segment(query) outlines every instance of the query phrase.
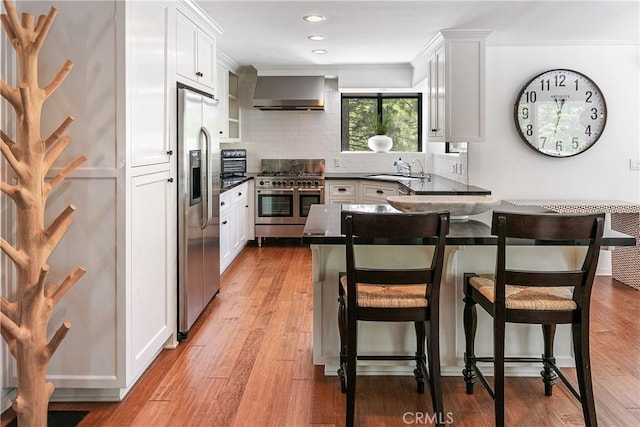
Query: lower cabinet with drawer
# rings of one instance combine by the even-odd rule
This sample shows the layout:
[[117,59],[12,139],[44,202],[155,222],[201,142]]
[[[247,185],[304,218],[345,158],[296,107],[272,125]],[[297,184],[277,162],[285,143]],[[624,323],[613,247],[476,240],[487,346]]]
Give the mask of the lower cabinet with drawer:
[[358,185],[358,180],[326,180],[325,203],[328,204],[354,204],[358,203],[357,191]]
[[222,193],[220,197],[220,270],[221,274],[225,271],[235,258],[242,250],[248,241],[249,219],[248,186],[247,182]]
[[398,184],[394,183],[387,183],[370,181],[362,182],[362,204],[388,204],[386,198],[390,196],[394,196],[398,195],[398,189],[397,191]]

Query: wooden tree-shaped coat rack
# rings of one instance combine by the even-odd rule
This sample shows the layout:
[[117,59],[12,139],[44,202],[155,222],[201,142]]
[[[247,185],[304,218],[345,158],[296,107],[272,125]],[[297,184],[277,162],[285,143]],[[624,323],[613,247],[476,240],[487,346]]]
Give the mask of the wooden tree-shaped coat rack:
[[0,236],[0,248],[14,263],[16,274],[12,289],[16,290],[15,302],[1,298],[1,333],[17,363],[18,394],[13,403],[19,426],[46,427],[48,403],[55,386],[45,380],[49,361],[70,328],[69,321],[61,324],[51,339],[47,339],[47,328],[52,311],[63,296],[86,271],[79,267],[58,284],[46,281],[49,257],[73,221],[74,206],[68,205],[49,225],[45,224],[45,210],[48,196],[76,167],[86,160],[84,154],[71,162],[52,178],[44,179],[55,161],[71,142],[71,138],[63,134],[74,119],[68,116],[59,127],[44,140],[41,136],[41,115],[44,102],[62,84],[72,67],[71,61],[66,61],[52,81],[42,89],[38,84],[38,57],[58,10],[52,7],[47,15],[42,15],[36,20],[32,14],[23,13],[19,19],[13,0],[3,0],[6,13],[1,15],[1,22],[16,53],[18,72],[17,88],[0,79],[0,94],[9,102],[16,114],[16,138],[14,142],[2,129],[0,145],[1,152],[17,178],[15,185],[0,181],[0,190],[14,201],[17,213],[15,246]]

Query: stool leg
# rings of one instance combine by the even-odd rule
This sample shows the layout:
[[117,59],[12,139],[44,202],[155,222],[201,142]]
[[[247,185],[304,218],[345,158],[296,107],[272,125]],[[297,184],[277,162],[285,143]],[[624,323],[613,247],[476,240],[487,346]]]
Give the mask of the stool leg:
[[341,392],[346,394],[346,381],[344,367],[345,369],[346,357],[346,307],[344,299],[344,295],[340,291],[341,294],[338,299],[339,304],[338,309],[338,324],[340,343],[340,365],[338,369],[337,373],[339,377],[341,385]]
[[466,386],[466,394],[473,394],[474,384],[476,382],[477,374],[475,370],[475,354],[474,345],[477,326],[477,320],[476,303],[470,295],[467,278],[465,278],[465,296],[463,300],[465,304],[463,314],[463,322],[465,338],[465,350],[464,359],[465,367],[462,372]]
[[553,386],[557,378],[555,371],[551,368],[551,363],[555,364],[555,359],[553,355],[554,344],[554,340],[556,328],[556,324],[543,324],[542,326],[544,343],[544,353],[542,356],[544,369],[540,373],[544,382],[545,396],[552,396]]
[[572,327],[577,379],[578,381],[581,400],[586,427],[593,427],[597,426],[597,421],[592,384],[589,345],[589,326],[588,322],[584,321],[581,323],[573,323]]
[[350,427],[354,425],[355,411],[356,381],[357,373],[356,374],[357,352],[357,327],[355,319],[350,319],[347,314],[347,346],[346,369],[347,367],[346,384],[346,407],[347,411],[346,416],[346,426]]
[[505,340],[505,324],[503,319],[496,320],[494,316],[494,397],[495,419],[496,427],[504,427],[505,423],[504,404],[505,391],[504,382],[504,362]]
[[417,384],[417,391],[420,395],[424,393],[424,387],[426,379],[425,374],[426,367],[425,364],[426,359],[425,352],[425,322],[414,322],[417,342],[416,361],[416,369],[414,369],[414,374]]
[[441,365],[440,358],[439,335],[439,328],[438,313],[432,313],[432,318],[429,324],[429,330],[427,336],[427,346],[430,382],[429,381],[434,413],[437,419],[436,426],[444,426],[443,422],[445,418],[443,402],[443,396],[441,380]]

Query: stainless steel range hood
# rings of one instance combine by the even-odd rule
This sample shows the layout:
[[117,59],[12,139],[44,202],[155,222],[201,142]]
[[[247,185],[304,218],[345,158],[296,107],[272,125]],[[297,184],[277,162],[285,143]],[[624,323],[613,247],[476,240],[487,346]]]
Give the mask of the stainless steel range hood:
[[258,76],[254,96],[253,107],[262,110],[324,110],[324,76]]

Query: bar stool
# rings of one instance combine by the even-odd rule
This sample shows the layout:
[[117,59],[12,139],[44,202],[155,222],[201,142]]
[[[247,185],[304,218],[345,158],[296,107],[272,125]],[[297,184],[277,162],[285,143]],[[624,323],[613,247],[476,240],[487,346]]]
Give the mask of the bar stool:
[[[577,399],[581,402],[586,426],[597,426],[592,384],[589,348],[589,303],[603,234],[604,214],[525,214],[494,211],[492,219],[492,234],[498,236],[495,275],[479,275],[468,273],[464,275],[464,324],[466,347],[464,376],[467,394],[472,394],[475,381],[479,379],[494,400],[496,426],[504,426],[504,362],[518,362],[522,363],[541,362],[543,366],[541,373],[546,397],[551,395],[555,380],[559,377]],[[588,244],[585,258],[580,268],[566,271],[534,271],[509,268],[508,250],[511,238],[535,240],[536,244],[564,244],[569,245]],[[505,357],[505,323],[541,324],[544,343],[544,352],[540,358],[522,357]],[[553,353],[554,337],[557,324],[571,324],[579,394],[556,365]],[[475,355],[474,343],[477,324],[476,303],[493,317],[494,357],[479,357]],[[492,362],[494,370],[494,383],[492,388],[477,366],[477,362]]]
[[[440,421],[444,415],[440,371],[439,332],[439,297],[446,235],[449,229],[449,212],[403,214],[399,213],[362,213],[342,211],[342,232],[346,237],[346,273],[341,273],[339,283],[339,302],[338,323],[340,335],[340,367],[338,371],[342,392],[346,394],[346,426],[352,426],[354,422],[357,360],[411,360],[416,362],[414,373],[417,383],[418,393],[424,393],[425,380],[429,382],[433,408]],[[357,321],[414,322],[417,341],[416,355],[357,355]],[[364,246],[375,246],[381,250],[394,251],[394,245],[433,246],[433,256],[425,255],[424,266],[407,268],[397,267],[365,267],[358,263],[358,255]],[[425,337],[428,349],[425,355]]]

